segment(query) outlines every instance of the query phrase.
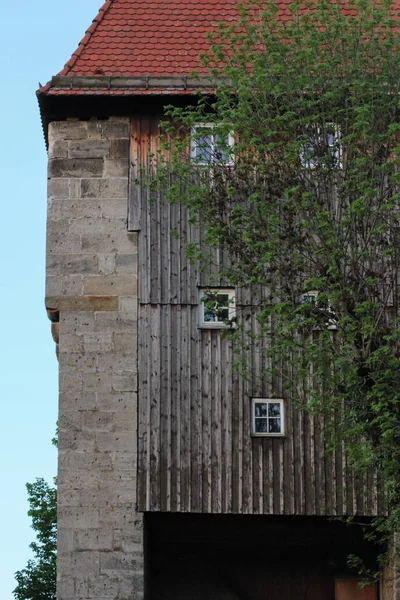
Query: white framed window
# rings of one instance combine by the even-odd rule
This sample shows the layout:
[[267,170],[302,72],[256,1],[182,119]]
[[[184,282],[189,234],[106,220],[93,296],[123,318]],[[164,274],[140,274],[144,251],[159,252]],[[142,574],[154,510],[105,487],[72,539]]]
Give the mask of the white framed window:
[[252,430],[251,432],[253,436],[284,436],[284,401],[279,399],[252,398]]
[[226,135],[221,135],[217,133],[213,123],[199,123],[191,128],[190,156],[192,161],[199,165],[208,165],[212,164],[229,165],[233,165],[233,135],[230,133]]
[[305,292],[300,295],[299,300],[300,304],[312,304],[323,313],[326,315],[326,319],[325,326],[330,330],[337,330],[337,318],[328,300],[327,305],[322,306],[318,302],[318,290],[310,290]]
[[340,130],[339,126],[332,123],[328,123],[321,127],[316,127],[314,132],[310,132],[305,141],[299,156],[302,167],[308,170],[313,170],[319,167],[332,168],[341,168],[342,161],[340,139]]
[[318,295],[318,291],[314,290],[310,290],[305,292],[300,295],[300,304],[315,304]]
[[199,326],[203,328],[223,328],[228,326],[233,322],[236,313],[235,308],[235,292],[233,288],[199,288]]

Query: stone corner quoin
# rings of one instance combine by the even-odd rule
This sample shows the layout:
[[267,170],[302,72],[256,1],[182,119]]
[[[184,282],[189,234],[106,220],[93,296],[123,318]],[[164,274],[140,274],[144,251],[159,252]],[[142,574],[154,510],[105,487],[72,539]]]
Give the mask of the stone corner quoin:
[[129,155],[129,118],[103,120],[51,122],[49,130],[48,201],[46,282],[46,307],[52,322],[52,333],[58,347],[59,365],[59,428],[58,517],[59,536],[57,596],[59,600],[83,598],[108,598],[136,600],[143,598],[143,549],[142,516],[136,512],[137,433],[137,234],[127,230]]

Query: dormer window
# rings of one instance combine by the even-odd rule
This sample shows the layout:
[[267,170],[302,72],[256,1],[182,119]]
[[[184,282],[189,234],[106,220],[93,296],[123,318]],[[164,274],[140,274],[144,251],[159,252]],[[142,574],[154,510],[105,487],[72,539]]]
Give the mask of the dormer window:
[[226,165],[231,165],[233,162],[232,150],[233,146],[233,136],[230,134],[222,135],[216,132],[215,124],[209,123],[201,123],[192,127],[191,134],[190,154],[192,161],[199,165],[211,165],[215,164]]

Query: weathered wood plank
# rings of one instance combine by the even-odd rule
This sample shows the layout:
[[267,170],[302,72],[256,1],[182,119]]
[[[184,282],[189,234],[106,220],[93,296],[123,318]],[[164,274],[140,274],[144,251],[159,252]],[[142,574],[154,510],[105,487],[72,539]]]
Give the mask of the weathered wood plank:
[[221,450],[222,446],[221,437],[221,345],[221,334],[217,331],[213,331],[211,345],[211,385],[212,389],[211,394],[211,512],[216,513],[221,512],[222,505],[221,496],[221,465],[222,455]]
[[140,149],[140,126],[141,118],[138,116],[131,119],[130,165],[129,178],[129,192],[128,215],[128,229],[131,231],[140,231],[142,226],[142,191],[141,178],[142,180],[141,167],[142,163]]
[[179,328],[180,334],[180,341],[182,349],[181,355],[179,376],[181,381],[180,406],[181,422],[181,466],[180,470],[181,474],[181,512],[188,512],[190,508],[191,485],[190,460],[190,445],[191,441],[190,414],[190,406],[191,402],[190,393],[190,356],[191,350],[189,324],[190,313],[187,309],[180,311],[180,324]]
[[160,510],[160,442],[161,438],[160,431],[161,405],[160,367],[161,369],[160,359],[161,355],[160,342],[160,324],[161,316],[159,312],[151,315],[150,332],[150,346],[153,359],[151,363],[150,380],[150,506],[151,510]]
[[170,372],[171,380],[169,385],[171,390],[171,512],[177,512],[180,508],[180,457],[181,453],[180,440],[180,355],[181,349],[179,335],[178,324],[180,312],[180,307],[176,306],[171,306],[170,358],[171,363]]
[[170,346],[171,342],[170,337],[171,329],[170,310],[170,306],[163,306],[161,310],[160,344],[161,348],[160,359],[160,378],[161,382],[160,393],[160,492],[160,507],[161,511],[169,511],[171,502],[170,493],[171,457],[171,413],[170,372]]
[[211,512],[211,404],[209,400],[211,397],[211,379],[210,375],[211,355],[211,331],[203,330],[201,334],[202,341],[201,345],[202,351],[202,455],[202,466],[203,470],[202,477],[202,504],[203,512]]
[[150,326],[148,310],[146,306],[139,306],[139,318],[138,335],[139,339],[138,348],[139,359],[138,364],[139,378],[139,387],[140,391],[138,404],[139,408],[138,415],[138,436],[139,440],[138,449],[138,503],[142,510],[150,510],[149,496],[150,466],[149,462],[150,452],[150,404],[148,401],[149,394],[150,370],[150,362],[146,360],[150,352],[149,344],[150,334],[149,330]]
[[190,398],[191,408],[190,422],[191,426],[191,486],[192,490],[191,495],[191,511],[198,513],[202,511],[202,405],[201,384],[200,380],[201,372],[201,358],[198,350],[200,346],[200,331],[197,326],[197,307],[190,307],[190,343],[193,349],[190,362],[191,368],[190,376],[191,386]]

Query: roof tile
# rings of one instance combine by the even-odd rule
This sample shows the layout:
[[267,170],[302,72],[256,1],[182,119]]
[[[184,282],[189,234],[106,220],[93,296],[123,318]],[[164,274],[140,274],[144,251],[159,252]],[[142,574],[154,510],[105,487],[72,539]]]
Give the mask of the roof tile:
[[[207,51],[209,44],[206,39],[206,34],[216,27],[218,22],[229,22],[237,19],[237,5],[239,0],[106,0],[86,32],[78,47],[59,74],[71,76],[93,76],[99,73],[108,76],[138,77],[143,76],[188,76],[195,71],[201,75],[207,71],[199,62],[199,56]],[[281,20],[286,20],[290,14],[288,6],[292,0],[278,0]],[[351,14],[345,0],[339,0],[344,12]],[[54,93],[50,86],[45,86],[46,93]]]

